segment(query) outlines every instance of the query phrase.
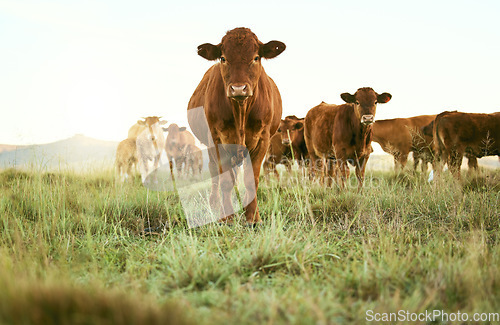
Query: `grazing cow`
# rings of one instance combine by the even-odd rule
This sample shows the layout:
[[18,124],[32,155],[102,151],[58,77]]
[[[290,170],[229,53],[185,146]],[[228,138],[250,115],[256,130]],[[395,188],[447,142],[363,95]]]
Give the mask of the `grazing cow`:
[[421,128],[433,121],[436,115],[422,115],[409,118],[400,118],[381,120],[377,120],[373,125],[373,141],[379,143],[384,151],[394,156],[395,167],[396,171],[404,169],[410,152],[413,152],[414,162],[414,170],[416,171],[419,161],[422,160],[422,172],[427,171],[427,163],[432,161],[433,154],[432,149],[432,136],[427,136],[422,132]]
[[183,152],[185,159],[185,173],[187,176],[190,170],[194,177],[197,173],[201,176],[203,165],[203,157],[202,152],[196,145],[192,144],[187,144],[184,148]]
[[[465,155],[467,157],[468,161],[468,168],[470,171],[479,169],[478,168],[478,164],[477,157],[474,156],[466,152]],[[425,137],[431,137],[429,138],[433,139],[433,137],[434,119],[427,125],[422,127],[421,130]],[[438,167],[436,165],[434,161],[438,157],[435,157],[434,149],[434,145],[432,141],[432,146],[431,146],[433,150],[432,162],[434,169]]]
[[[371,88],[359,88],[355,94],[343,93],[340,97],[348,104],[336,105],[327,104],[323,102],[309,111],[305,119],[305,138],[313,173],[317,164],[321,162],[323,166],[323,178],[328,168],[327,164],[331,159],[335,159],[335,175],[340,187],[345,188],[345,182],[349,174],[348,162],[356,166],[356,175],[359,183],[358,190],[362,188],[366,164],[370,154],[373,150],[371,146],[372,130],[377,103],[386,103],[393,97],[388,93],[378,94]],[[334,168],[330,168],[330,176],[333,176]]]
[[181,175],[183,166],[187,175],[187,165],[185,153],[185,147],[189,145],[195,145],[195,140],[193,135],[188,131],[186,127],[179,127],[176,123],[170,124],[168,128],[164,128],[163,131],[168,132],[166,140],[165,149],[170,165],[171,170],[173,170],[173,163],[175,160],[175,165],[179,176]]
[[[262,59],[274,58],[285,50],[285,43],[274,41],[263,44],[251,30],[246,28],[237,28],[227,32],[218,45],[206,43],[198,46],[198,54],[208,60],[220,60],[206,72],[191,98],[188,105],[188,121],[196,137],[209,148],[209,167],[212,178],[212,184],[210,201],[213,208],[220,206],[219,185],[222,191],[222,204],[226,212],[221,211],[227,222],[231,222],[233,217],[231,199],[231,192],[234,186],[234,180],[225,172],[231,170],[233,163],[240,164],[244,161],[245,155],[249,152],[252,169],[246,168],[244,178],[248,204],[245,209],[246,221],[252,225],[261,221],[254,192],[258,186],[261,165],[269,145],[270,139],[279,127],[282,111],[282,103],[279,91],[273,80],[266,74],[262,65]],[[223,159],[226,155],[232,159]]]
[[144,127],[142,131],[138,134],[136,139],[137,155],[142,181],[144,182],[150,171],[149,161],[153,161],[153,169],[158,168],[162,151],[164,150],[165,140],[161,126],[168,122],[159,119],[161,118],[153,115],[152,117],[148,117],[143,121],[141,120],[137,121],[137,124]]
[[274,171],[277,176],[278,176],[276,165],[280,163],[285,165],[289,170],[291,167],[291,162],[294,158],[296,160],[301,164],[307,157],[307,149],[304,137],[304,118],[298,118],[294,115],[285,117],[281,122],[277,132],[271,137],[270,144],[263,167],[264,167],[266,171]]
[[117,148],[116,157],[115,163],[117,171],[120,177],[120,181],[122,182],[130,177],[131,182],[133,180],[133,176],[132,171],[134,166],[138,162],[136,146],[136,139],[127,138],[119,143]]
[[442,161],[447,163],[450,170],[455,177],[460,179],[460,171],[462,160],[464,155],[472,157],[480,158],[484,156],[496,155],[500,156],[500,112],[489,114],[453,112],[446,111],[437,115],[433,126],[434,146],[438,156]]

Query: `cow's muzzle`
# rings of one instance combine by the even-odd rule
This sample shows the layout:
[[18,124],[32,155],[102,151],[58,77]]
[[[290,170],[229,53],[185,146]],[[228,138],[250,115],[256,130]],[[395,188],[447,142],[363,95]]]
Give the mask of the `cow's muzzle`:
[[243,100],[253,95],[253,93],[251,89],[248,85],[244,84],[242,85],[229,85],[227,91],[227,96],[234,99],[239,100]]
[[291,143],[290,139],[286,138],[288,139],[282,139],[282,144],[284,145],[288,145],[286,146],[290,145],[290,141]]
[[361,123],[365,125],[369,125],[373,123],[374,123],[374,115],[363,115],[361,118]]

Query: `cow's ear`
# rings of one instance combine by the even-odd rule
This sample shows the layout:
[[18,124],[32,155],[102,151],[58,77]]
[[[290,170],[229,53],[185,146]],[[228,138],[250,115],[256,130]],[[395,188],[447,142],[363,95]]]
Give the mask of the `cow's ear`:
[[186,131],[186,127],[180,127],[179,130],[181,132]]
[[388,93],[382,93],[384,94],[379,94],[377,98],[378,103],[386,103],[390,101],[392,97],[392,95]]
[[341,97],[346,103],[355,103],[356,99],[355,100],[355,95],[354,95],[347,93],[343,93],[342,92]]
[[138,119],[137,124],[142,126],[146,124],[147,123],[143,120],[139,120]]
[[208,43],[204,43],[206,44],[199,45],[197,49],[198,49],[198,55],[208,60],[216,60],[221,57],[221,53],[220,46],[216,45],[218,46]]
[[168,128],[163,127],[163,129],[162,127],[163,132],[168,132]]
[[302,122],[298,122],[296,123],[294,128],[297,130],[301,129],[304,126]]
[[168,123],[168,121],[164,120],[163,120],[159,121],[160,126],[161,125],[164,125]]
[[279,41],[270,41],[269,43],[263,44],[260,45],[259,54],[260,56],[268,59],[273,58],[277,56],[283,52],[285,50],[286,46],[285,44]]

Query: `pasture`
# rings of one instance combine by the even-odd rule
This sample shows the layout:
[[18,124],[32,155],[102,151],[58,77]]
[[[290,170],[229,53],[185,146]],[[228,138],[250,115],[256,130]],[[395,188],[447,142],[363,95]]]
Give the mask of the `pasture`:
[[[440,309],[449,313],[499,313],[500,307],[500,171],[483,169],[480,174],[457,181],[448,174],[431,185],[422,174],[367,171],[363,190],[358,194],[356,177],[352,174],[346,191],[323,187],[298,175],[266,180],[262,174],[257,196],[263,223],[255,229],[243,227],[245,218],[241,211],[234,226],[214,225],[188,229],[178,198],[174,193],[148,191],[137,177],[134,184],[119,184],[111,168],[80,173],[65,171],[47,172],[33,168],[24,170],[6,169],[0,173],[0,324],[350,324],[366,323],[366,311],[381,313],[404,311],[418,313]],[[143,229],[160,227],[156,234],[144,236]]]

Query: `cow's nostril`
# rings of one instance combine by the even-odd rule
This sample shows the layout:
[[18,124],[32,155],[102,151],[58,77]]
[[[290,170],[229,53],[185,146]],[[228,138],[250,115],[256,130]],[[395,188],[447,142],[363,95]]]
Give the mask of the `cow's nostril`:
[[248,93],[248,89],[247,85],[237,86],[231,85],[230,87],[231,95],[234,96],[246,96]]
[[374,116],[372,115],[363,115],[361,119],[361,123],[366,124],[370,124],[374,122]]

